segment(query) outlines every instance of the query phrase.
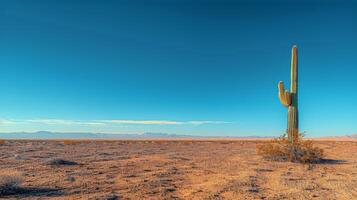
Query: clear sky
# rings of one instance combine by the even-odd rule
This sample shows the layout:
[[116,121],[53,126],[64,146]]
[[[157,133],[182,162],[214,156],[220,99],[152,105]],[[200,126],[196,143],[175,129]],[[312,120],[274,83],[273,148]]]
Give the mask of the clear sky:
[[279,135],[286,130],[287,109],[280,104],[277,95],[277,82],[282,79],[289,88],[291,45],[298,44],[299,62],[299,102],[301,131],[307,131],[307,136],[343,135],[357,132],[357,96],[356,92],[357,80],[357,1],[269,1],[185,0],[120,0],[116,1],[100,0],[73,0],[33,1],[2,0],[0,7],[0,132],[49,130],[54,131],[83,131],[117,133],[131,133],[158,132],[199,135],[245,136],[256,135]]

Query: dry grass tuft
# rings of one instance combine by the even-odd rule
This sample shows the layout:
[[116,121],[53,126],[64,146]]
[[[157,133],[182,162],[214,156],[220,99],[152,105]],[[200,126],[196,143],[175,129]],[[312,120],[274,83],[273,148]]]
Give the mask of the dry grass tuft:
[[284,136],[278,138],[269,143],[263,144],[257,146],[257,151],[259,155],[263,156],[264,159],[278,161],[287,161],[305,163],[317,163],[322,161],[323,155],[323,150],[317,147],[314,147],[312,141],[306,140],[300,140],[296,143],[293,144],[288,141],[284,134]]
[[23,180],[23,178],[21,174],[17,171],[11,170],[1,170],[0,175],[0,194],[3,194],[14,191],[15,190],[20,186]]
[[5,144],[6,140],[2,139],[0,139],[0,145],[1,145]]

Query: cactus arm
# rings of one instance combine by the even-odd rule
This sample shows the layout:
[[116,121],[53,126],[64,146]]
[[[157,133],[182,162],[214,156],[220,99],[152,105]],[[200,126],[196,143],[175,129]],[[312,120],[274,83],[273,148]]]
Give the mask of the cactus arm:
[[291,104],[291,96],[288,90],[285,90],[286,102],[289,107]]
[[279,98],[281,103],[285,106],[287,107],[288,106],[291,104],[291,100],[289,92],[286,90],[284,90],[284,85],[282,81],[280,81],[278,85],[279,92],[278,93]]

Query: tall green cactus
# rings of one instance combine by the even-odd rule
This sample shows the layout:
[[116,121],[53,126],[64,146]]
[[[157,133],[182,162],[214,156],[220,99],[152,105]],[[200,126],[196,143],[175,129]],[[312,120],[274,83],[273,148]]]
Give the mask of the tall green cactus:
[[288,140],[292,143],[293,143],[297,142],[299,138],[298,123],[298,84],[298,75],[297,54],[297,47],[295,44],[292,48],[291,69],[291,78],[290,93],[289,91],[284,89],[284,85],[282,81],[280,81],[278,85],[279,93],[279,98],[281,103],[288,108],[288,122],[287,126]]

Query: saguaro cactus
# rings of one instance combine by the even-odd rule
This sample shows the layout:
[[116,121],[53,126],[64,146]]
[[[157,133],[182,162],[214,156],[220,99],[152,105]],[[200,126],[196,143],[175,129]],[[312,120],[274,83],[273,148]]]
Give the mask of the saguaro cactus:
[[292,48],[291,67],[291,78],[290,93],[289,91],[284,89],[284,85],[282,81],[278,82],[279,96],[280,102],[286,107],[288,108],[288,119],[287,126],[288,140],[292,143],[293,143],[297,142],[299,138],[298,123],[298,86],[298,74],[297,53],[297,47],[295,44]]

